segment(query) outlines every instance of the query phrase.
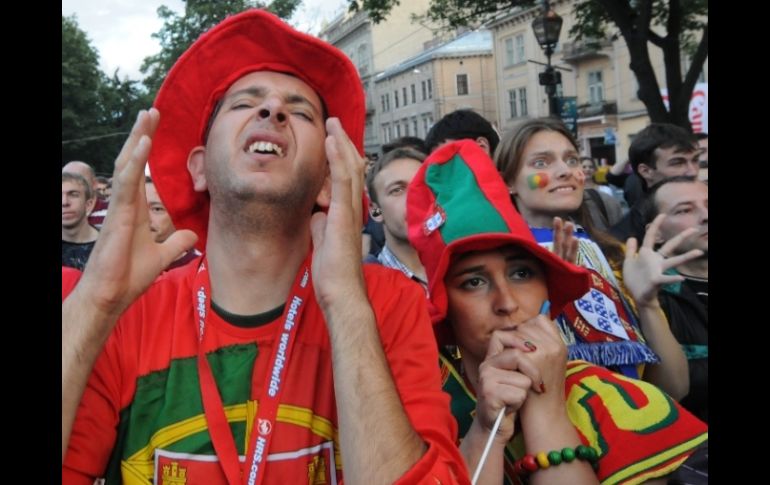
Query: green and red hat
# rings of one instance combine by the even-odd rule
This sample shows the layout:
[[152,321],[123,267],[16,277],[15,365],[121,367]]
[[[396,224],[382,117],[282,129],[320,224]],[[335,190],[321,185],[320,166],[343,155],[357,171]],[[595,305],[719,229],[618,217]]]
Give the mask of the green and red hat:
[[177,229],[191,229],[199,236],[197,248],[205,249],[209,211],[209,196],[207,192],[196,192],[187,169],[188,156],[192,148],[204,144],[205,131],[213,109],[232,84],[245,75],[257,71],[271,71],[293,75],[308,84],[322,99],[329,117],[338,117],[344,129],[362,155],[365,118],[365,100],[362,85],[356,68],[344,53],[326,42],[295,30],[276,16],[263,10],[251,9],[226,19],[202,35],[178,60],[169,72],[154,102],[162,117],[154,137],[149,160],[153,181]]
[[442,146],[427,158],[407,188],[407,220],[409,241],[418,252],[428,278],[429,308],[433,322],[438,323],[445,319],[447,308],[447,293],[444,283],[444,278],[453,255],[469,251],[490,249],[504,245],[513,244],[524,249],[541,261],[545,269],[552,317],[558,315],[566,304],[579,298],[590,289],[590,272],[565,261],[537,243],[529,227],[513,205],[506,185],[486,152],[471,140],[461,140]]

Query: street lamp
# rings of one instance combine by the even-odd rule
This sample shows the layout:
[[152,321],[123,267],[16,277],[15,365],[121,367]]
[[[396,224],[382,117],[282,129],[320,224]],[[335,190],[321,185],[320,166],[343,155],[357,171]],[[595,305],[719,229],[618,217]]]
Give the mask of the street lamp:
[[539,74],[539,84],[544,86],[548,97],[549,107],[549,113],[553,116],[557,116],[558,113],[555,99],[556,85],[561,83],[561,73],[555,70],[551,64],[551,55],[553,54],[555,46],[558,42],[563,20],[549,5],[547,0],[543,2],[543,14],[535,19],[532,23],[532,26],[538,43],[545,52],[547,59],[547,63],[545,72]]

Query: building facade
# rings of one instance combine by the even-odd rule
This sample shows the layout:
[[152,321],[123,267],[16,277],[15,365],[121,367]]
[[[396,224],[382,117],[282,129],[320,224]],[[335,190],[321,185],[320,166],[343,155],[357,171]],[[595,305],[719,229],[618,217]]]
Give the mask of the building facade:
[[496,93],[497,89],[494,74],[494,60],[492,54],[492,34],[487,29],[463,33],[455,39],[439,45],[389,68],[375,76],[375,101],[379,114],[379,141],[386,143],[402,136],[414,136],[425,138],[433,123],[448,113],[460,109],[472,109],[494,123],[497,119]]
[[[562,85],[557,88],[557,96],[575,97],[577,106],[577,136],[582,153],[609,164],[627,157],[628,148],[634,135],[649,123],[645,105],[637,98],[638,84],[634,74],[630,69],[630,55],[622,35],[615,39],[586,39],[575,41],[570,39],[569,31],[576,22],[573,9],[578,0],[551,0],[551,7],[563,18],[561,37],[550,62],[561,72]],[[493,47],[496,63],[498,124],[503,131],[528,118],[548,115],[548,102],[544,87],[539,84],[538,74],[544,70],[546,56],[538,44],[531,26],[533,20],[542,13],[541,6],[527,9],[517,8],[487,24],[493,33]],[[651,60],[659,83],[665,84],[665,72],[662,51],[650,45]],[[709,62],[705,62],[701,81],[706,82]]]
[[411,22],[411,15],[426,12],[430,0],[410,0],[394,7],[384,21],[375,25],[363,9],[355,13],[345,12],[334,19],[320,31],[319,37],[345,52],[358,69],[366,97],[366,124],[364,146],[366,154],[379,153],[380,147],[378,109],[373,91],[374,87],[374,76],[388,67],[422,51],[425,45],[433,41],[434,33],[423,25]]

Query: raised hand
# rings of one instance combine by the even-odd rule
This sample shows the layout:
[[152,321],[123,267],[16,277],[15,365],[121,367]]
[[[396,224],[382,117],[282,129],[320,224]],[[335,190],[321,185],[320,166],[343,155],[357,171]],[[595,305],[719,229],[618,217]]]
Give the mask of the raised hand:
[[628,239],[623,267],[623,279],[626,286],[638,305],[646,305],[657,301],[657,295],[660,285],[682,281],[683,277],[679,275],[669,275],[663,273],[667,270],[703,255],[702,250],[694,249],[683,254],[675,256],[669,256],[685,239],[697,232],[696,228],[690,228],[682,232],[665,243],[655,252],[654,245],[661,224],[665,218],[666,214],[660,214],[653,221],[646,232],[641,248],[637,249],[637,242],[635,238]]
[[571,221],[565,222],[559,217],[554,217],[553,224],[553,243],[552,252],[569,263],[576,264],[577,259],[578,241],[574,235],[575,225]]
[[134,301],[171,262],[193,246],[198,237],[192,231],[186,230],[177,231],[161,244],[155,242],[150,232],[148,210],[145,195],[144,170],[151,147],[151,140],[159,121],[159,112],[154,108],[147,111],[141,111],[115,163],[113,178],[113,191],[106,218],[79,285],[78,289],[102,315],[116,318]]
[[[327,214],[318,211],[311,219],[311,227],[314,249],[312,272],[315,291],[319,303],[323,308],[335,298],[349,299],[356,290],[364,290],[363,277],[360,261],[361,246],[362,200],[364,161],[345,132],[338,118],[329,118],[326,122],[328,136],[325,143],[331,178],[331,198]],[[360,296],[366,300],[365,292],[361,291]]]

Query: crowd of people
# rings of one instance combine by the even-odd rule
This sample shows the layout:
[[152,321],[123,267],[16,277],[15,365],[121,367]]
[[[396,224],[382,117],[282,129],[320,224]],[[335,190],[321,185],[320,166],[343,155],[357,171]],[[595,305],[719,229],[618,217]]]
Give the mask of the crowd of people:
[[[636,135],[628,151],[629,176],[614,166],[604,174],[615,190],[600,182],[595,161],[582,155],[572,133],[556,118],[532,118],[501,134],[473,110],[457,110],[435,123],[424,140],[409,136],[388,144],[374,162],[363,158],[365,98],[356,69],[343,52],[318,39],[296,31],[271,14],[255,9],[228,18],[196,40],[169,72],[151,109],[140,113],[108,179],[99,179],[87,162],[69,162],[62,171],[62,483],[339,483],[483,483],[487,484],[708,483],[708,227],[707,144],[680,127],[654,122]],[[641,189],[630,201],[621,190],[633,176]]]

